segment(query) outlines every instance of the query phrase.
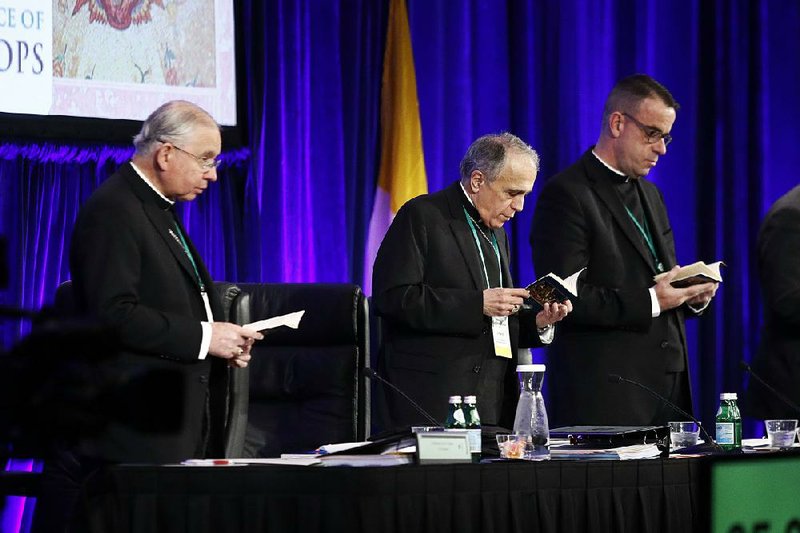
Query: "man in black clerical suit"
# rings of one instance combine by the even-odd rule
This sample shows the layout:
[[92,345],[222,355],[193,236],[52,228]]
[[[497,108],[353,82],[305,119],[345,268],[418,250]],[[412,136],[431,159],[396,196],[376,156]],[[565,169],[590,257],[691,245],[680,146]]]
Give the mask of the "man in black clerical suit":
[[[603,425],[638,425],[661,424],[680,416],[639,388],[607,381],[610,372],[643,383],[691,413],[691,401],[684,322],[685,313],[702,312],[713,297],[718,285],[710,283],[677,290],[670,285],[677,269],[674,242],[665,204],[658,188],[645,178],[666,150],[679,106],[667,89],[647,75],[635,75],[620,80],[606,100],[598,143],[584,153],[576,163],[548,181],[538,199],[530,235],[535,269],[539,276],[552,272],[564,277],[586,267],[580,279],[574,311],[561,327],[558,338],[548,349],[550,403],[548,409],[552,425],[598,424]],[[656,284],[653,277],[663,271],[668,274]]]
[[263,335],[217,319],[222,317],[221,306],[205,266],[173,209],[176,201],[192,201],[217,179],[216,168],[221,146],[219,127],[209,114],[190,102],[174,101],[161,106],[147,118],[134,141],[135,153],[132,159],[105,181],[81,207],[72,235],[70,257],[74,294],[79,311],[95,318],[117,334],[122,350],[97,364],[118,373],[119,379],[133,378],[164,369],[170,377],[161,390],[143,390],[119,399],[113,408],[122,413],[135,413],[160,396],[179,402],[175,428],[159,423],[160,410],[145,413],[161,431],[143,430],[119,420],[111,420],[99,435],[92,436],[75,449],[62,451],[46,466],[44,494],[37,505],[35,529],[41,531],[63,528],[82,481],[102,462],[171,463],[211,453],[220,455],[223,424],[208,415],[222,410],[210,408],[211,402],[225,401],[211,393],[216,389],[215,377],[223,378],[225,365],[246,367],[253,341]]
[[[525,197],[531,192],[538,168],[538,155],[520,139],[508,133],[482,136],[470,146],[460,165],[461,180],[439,192],[414,198],[399,210],[380,247],[373,270],[373,303],[383,320],[383,344],[379,366],[392,382],[441,422],[446,416],[449,395],[477,394],[479,411],[484,425],[511,425],[517,392],[512,382],[518,344],[528,346],[553,339],[553,324],[568,313],[572,304],[552,304],[536,314],[520,307],[528,291],[514,288],[509,268],[509,244],[503,225],[523,208]],[[429,423],[407,401],[390,391],[386,391],[390,427]]]
[[[800,186],[792,189],[773,204],[762,223],[758,238],[758,256],[759,276],[764,305],[764,325],[759,349],[752,366],[755,373],[795,404],[800,404]],[[746,415],[764,419],[785,418],[798,418],[798,412],[786,404],[754,379],[750,379],[745,404]]]

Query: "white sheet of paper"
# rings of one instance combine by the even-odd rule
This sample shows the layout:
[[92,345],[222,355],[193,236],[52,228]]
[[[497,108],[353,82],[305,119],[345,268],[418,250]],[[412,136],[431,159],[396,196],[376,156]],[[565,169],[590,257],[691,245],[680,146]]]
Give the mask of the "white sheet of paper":
[[241,327],[257,331],[262,331],[282,326],[285,326],[293,329],[297,329],[302,318],[306,310],[302,310],[284,315],[274,317],[246,324]]

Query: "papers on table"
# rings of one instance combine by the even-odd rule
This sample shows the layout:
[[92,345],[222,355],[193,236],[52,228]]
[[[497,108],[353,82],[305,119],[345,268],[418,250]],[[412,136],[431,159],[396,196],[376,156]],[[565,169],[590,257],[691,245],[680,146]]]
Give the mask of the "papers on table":
[[350,442],[338,443],[326,444],[317,448],[316,452],[319,454],[328,454],[340,452],[360,447],[371,443],[368,441],[363,441],[361,442]]
[[268,465],[308,466],[321,464],[321,462],[316,455],[310,454],[298,454],[294,455],[289,455],[278,458],[244,458],[222,459],[190,459],[182,462],[181,465],[186,466],[211,466],[215,467],[222,466]]
[[281,326],[285,326],[293,329],[297,329],[302,318],[306,310],[302,310],[284,315],[274,317],[258,321],[243,325],[242,327],[256,331],[263,331],[276,328]]
[[[779,449],[771,446],[768,438],[755,438],[753,439],[742,439],[742,451],[745,453],[770,452],[774,452]],[[800,448],[800,444],[796,442],[791,446],[794,449]]]
[[374,454],[352,455],[341,454],[320,456],[320,460],[323,466],[344,466],[359,467],[382,466],[393,466],[406,464],[410,464],[414,462],[414,454],[389,453],[391,454]]

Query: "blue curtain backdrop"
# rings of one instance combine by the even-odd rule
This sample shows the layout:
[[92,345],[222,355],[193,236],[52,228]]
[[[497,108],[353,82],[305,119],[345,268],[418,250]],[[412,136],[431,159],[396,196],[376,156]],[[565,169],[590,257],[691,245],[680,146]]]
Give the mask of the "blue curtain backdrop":
[[[509,224],[513,239],[513,270],[519,283],[534,279],[527,236],[536,195],[545,179],[574,161],[597,138],[603,100],[617,78],[635,72],[647,72],[669,87],[682,106],[673,133],[675,140],[651,176],[663,192],[670,212],[680,262],[723,259],[728,265],[726,279],[709,314],[688,324],[695,406],[705,423],[712,423],[719,391],[744,391],[738,360],[752,358],[760,324],[759,289],[754,268],[754,243],[758,225],[770,204],[797,182],[794,158],[800,102],[796,96],[800,72],[800,4],[794,0],[519,0],[489,1],[408,0],[429,188],[437,191],[456,179],[458,162],[469,142],[480,134],[508,129],[530,142],[542,156],[542,169],[526,210]],[[377,176],[380,82],[388,1],[359,0],[318,1],[280,0],[268,2],[242,1],[244,113],[248,121],[249,145],[230,154],[215,186],[183,211],[188,228],[214,277],[234,281],[361,282],[364,245]],[[58,282],[69,278],[67,255],[71,225],[81,201],[131,153],[128,147],[75,146],[67,139],[56,145],[38,145],[16,139],[0,144],[0,233],[10,241],[10,287],[0,292],[0,304],[35,309],[49,301]],[[24,323],[0,322],[1,346],[8,347],[26,331]]]

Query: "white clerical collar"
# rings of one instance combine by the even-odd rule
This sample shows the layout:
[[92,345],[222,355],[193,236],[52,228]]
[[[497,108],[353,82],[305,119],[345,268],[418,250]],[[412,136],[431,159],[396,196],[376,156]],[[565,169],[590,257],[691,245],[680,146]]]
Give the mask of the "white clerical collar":
[[465,196],[471,205],[477,209],[472,199],[468,194],[465,189],[462,182],[460,181],[459,180],[459,184],[462,191]]
[[175,205],[175,202],[169,199],[162,194],[153,184],[139,168],[131,161],[130,164],[139,177],[155,192],[163,199],[171,205]]
[[593,150],[590,152],[596,157],[598,161],[611,171],[620,176],[625,178],[626,182],[631,179],[623,173],[612,166],[605,161]]

